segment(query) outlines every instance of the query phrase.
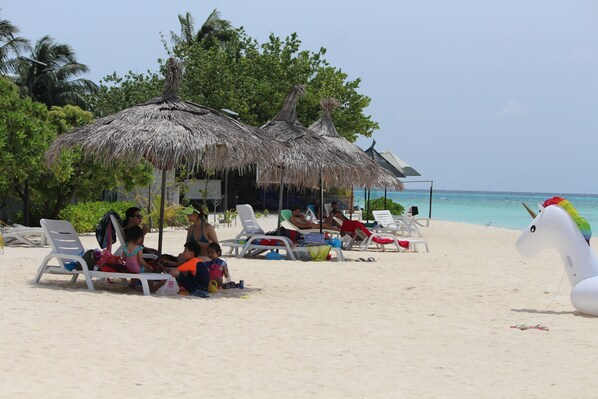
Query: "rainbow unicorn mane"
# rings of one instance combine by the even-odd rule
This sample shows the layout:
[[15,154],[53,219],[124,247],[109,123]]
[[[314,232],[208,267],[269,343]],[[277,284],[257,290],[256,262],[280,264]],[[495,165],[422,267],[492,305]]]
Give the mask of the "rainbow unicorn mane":
[[589,223],[585,218],[581,217],[577,211],[569,201],[563,198],[559,197],[554,197],[549,199],[544,202],[543,207],[546,207],[552,205],[557,205],[561,207],[569,214],[580,230],[589,245],[591,236],[592,236],[591,227]]

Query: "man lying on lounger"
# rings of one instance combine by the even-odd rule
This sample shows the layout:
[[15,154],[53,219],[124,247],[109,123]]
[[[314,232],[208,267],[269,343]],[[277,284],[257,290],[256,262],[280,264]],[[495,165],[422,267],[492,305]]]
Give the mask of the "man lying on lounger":
[[293,225],[300,229],[310,229],[320,227],[317,224],[307,221],[298,206],[294,206],[290,208],[292,212],[292,217],[291,215],[290,221]]
[[[306,220],[304,215],[301,212],[299,207],[295,206],[291,208],[292,214],[290,221],[293,225],[300,229],[318,229],[320,224],[310,222]],[[333,225],[332,219],[330,217],[323,221],[323,229],[336,230],[340,230]],[[317,216],[319,216],[319,211],[317,211]]]

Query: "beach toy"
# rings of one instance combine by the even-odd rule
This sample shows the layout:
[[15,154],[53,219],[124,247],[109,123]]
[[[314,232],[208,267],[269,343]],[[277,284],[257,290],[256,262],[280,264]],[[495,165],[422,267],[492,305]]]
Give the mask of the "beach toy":
[[210,293],[214,293],[218,292],[218,284],[216,280],[212,280],[209,282],[208,291]]
[[516,248],[523,256],[530,257],[534,256],[545,248],[554,248],[559,252],[572,288],[570,298],[573,305],[581,313],[598,316],[598,257],[589,245],[591,230],[589,223],[579,215],[573,206],[565,199],[558,197],[553,197],[540,206],[540,211],[516,242]]

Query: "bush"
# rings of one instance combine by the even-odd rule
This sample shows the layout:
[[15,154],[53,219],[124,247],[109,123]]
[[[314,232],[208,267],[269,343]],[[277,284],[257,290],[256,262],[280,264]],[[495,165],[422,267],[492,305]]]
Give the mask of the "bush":
[[[164,213],[164,226],[173,226],[177,227],[188,226],[189,224],[188,220],[186,215],[182,214],[181,211],[184,207],[181,205],[171,205],[165,206]],[[158,228],[159,226],[159,217],[160,213],[159,196],[158,198],[157,205],[154,209],[149,216],[150,216],[153,224],[153,227]]]
[[104,214],[112,210],[116,212],[122,217],[124,217],[126,209],[137,205],[135,203],[122,201],[110,203],[108,202],[97,201],[95,202],[83,202],[69,205],[59,213],[59,218],[70,222],[78,233],[94,232],[98,223]]
[[374,220],[372,212],[374,210],[383,210],[385,209],[390,210],[391,214],[396,215],[401,215],[405,212],[405,208],[400,204],[395,202],[390,199],[386,199],[386,209],[384,206],[384,198],[380,197],[370,201],[370,205],[367,217],[370,220]]

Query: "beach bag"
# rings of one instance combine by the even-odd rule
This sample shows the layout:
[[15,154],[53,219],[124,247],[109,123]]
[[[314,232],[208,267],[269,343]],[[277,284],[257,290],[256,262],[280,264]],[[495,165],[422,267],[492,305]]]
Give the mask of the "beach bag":
[[[88,270],[94,270],[96,265],[100,255],[100,251],[98,250],[87,250],[82,256],[82,257],[85,261],[88,267]],[[81,262],[77,262],[76,265],[76,269],[80,271],[82,271],[83,270]]]
[[103,249],[100,254],[100,256],[97,261],[97,265],[100,271],[126,273],[130,273],[130,271],[126,268],[124,259],[121,258],[123,257],[112,255],[109,249]]
[[178,283],[174,278],[170,278],[160,287],[156,290],[155,294],[159,295],[168,296],[177,295],[180,289]]
[[313,261],[325,261],[327,258],[331,248],[331,246],[327,245],[323,245],[319,246],[308,246],[311,257]]
[[291,230],[287,229],[282,226],[280,226],[280,233],[279,235],[278,230],[275,230],[265,233],[265,235],[274,236],[282,236],[287,237],[294,243],[296,243],[302,236],[300,232],[299,231]]
[[324,245],[325,243],[325,234],[315,233],[309,233],[304,235],[304,243],[308,246],[317,246]]

